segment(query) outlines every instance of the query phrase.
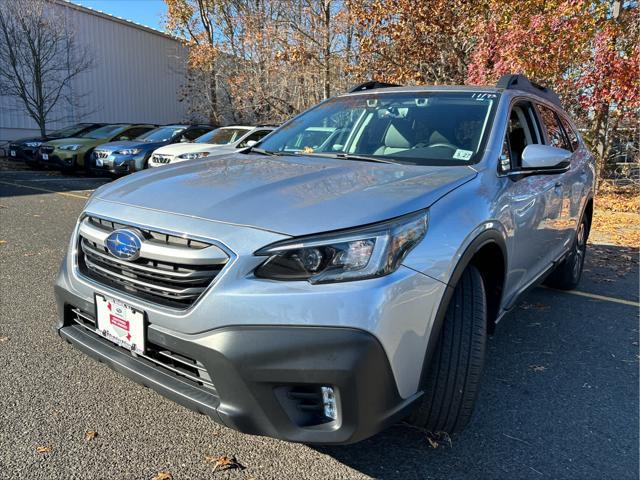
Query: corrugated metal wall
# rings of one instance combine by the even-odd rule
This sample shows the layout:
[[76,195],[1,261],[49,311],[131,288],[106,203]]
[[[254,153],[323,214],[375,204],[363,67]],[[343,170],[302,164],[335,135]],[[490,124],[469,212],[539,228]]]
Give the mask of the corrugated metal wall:
[[[85,95],[84,108],[76,110],[65,105],[55,116],[65,119],[48,124],[47,130],[51,130],[79,121],[112,122],[169,123],[185,120],[186,104],[178,102],[178,91],[183,80],[185,49],[179,42],[168,36],[83,8],[56,2],[53,7],[61,10],[73,27],[78,43],[88,46],[94,61],[94,67],[77,78],[72,87],[72,94]],[[20,103],[9,98],[0,96],[0,140],[8,140],[38,131],[37,126],[25,112]]]

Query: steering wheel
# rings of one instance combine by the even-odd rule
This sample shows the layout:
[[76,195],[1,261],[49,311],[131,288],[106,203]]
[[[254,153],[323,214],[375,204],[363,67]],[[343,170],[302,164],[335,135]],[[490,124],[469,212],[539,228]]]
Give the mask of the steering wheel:
[[458,147],[452,144],[446,143],[437,143],[429,145],[428,144],[427,148],[437,148],[442,147],[451,149],[455,151],[459,150],[458,149]]

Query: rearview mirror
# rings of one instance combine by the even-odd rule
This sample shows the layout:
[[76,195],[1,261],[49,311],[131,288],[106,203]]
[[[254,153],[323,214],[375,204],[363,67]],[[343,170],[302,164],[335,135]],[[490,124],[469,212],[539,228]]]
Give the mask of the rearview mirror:
[[564,149],[546,145],[534,144],[528,146],[523,150],[521,164],[523,170],[559,170],[565,168],[569,165],[569,161],[572,154],[570,151]]

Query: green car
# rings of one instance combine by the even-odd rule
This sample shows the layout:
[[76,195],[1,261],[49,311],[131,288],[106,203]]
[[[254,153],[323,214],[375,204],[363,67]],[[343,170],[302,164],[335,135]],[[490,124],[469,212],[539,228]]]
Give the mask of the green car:
[[49,165],[58,168],[64,172],[71,172],[82,169],[88,172],[91,168],[90,161],[92,151],[101,144],[113,141],[124,141],[133,139],[156,127],[156,125],[144,124],[110,124],[75,137],[58,139],[41,144],[37,157],[39,164],[45,166]]

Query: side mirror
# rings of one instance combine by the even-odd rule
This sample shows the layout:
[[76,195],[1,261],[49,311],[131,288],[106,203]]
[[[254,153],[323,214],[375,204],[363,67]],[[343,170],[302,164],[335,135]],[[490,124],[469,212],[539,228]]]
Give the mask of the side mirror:
[[521,164],[523,170],[562,170],[568,166],[572,152],[564,149],[545,145],[533,144],[528,146],[523,150]]
[[258,142],[255,140],[248,140],[245,145],[247,147],[251,147],[257,144]]

